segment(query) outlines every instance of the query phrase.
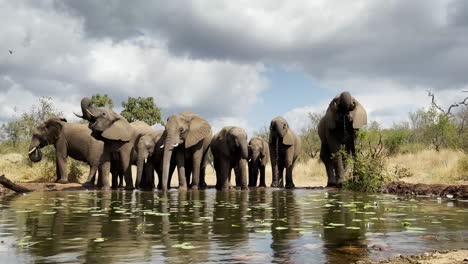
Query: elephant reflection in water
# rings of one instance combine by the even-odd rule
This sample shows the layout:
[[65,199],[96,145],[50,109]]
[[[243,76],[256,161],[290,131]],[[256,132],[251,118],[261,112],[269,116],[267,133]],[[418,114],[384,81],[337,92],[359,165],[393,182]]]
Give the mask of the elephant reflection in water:
[[[197,263],[206,262],[209,256],[210,234],[210,230],[209,225],[205,224],[201,225],[193,225],[190,223],[202,223],[207,220],[200,219],[200,217],[209,217],[206,192],[181,192],[173,193],[159,192],[155,194],[156,198],[152,206],[148,207],[162,213],[170,215],[154,216],[149,216],[144,220],[155,225],[145,228],[145,233],[157,236],[152,243],[153,245],[160,245],[164,246],[164,250],[160,256],[153,254],[150,259],[172,259],[178,262],[188,263],[193,262]],[[185,250],[172,246],[186,242],[192,243],[198,249],[190,250]]]
[[[295,263],[293,251],[295,253],[294,241],[300,238],[303,235],[297,230],[292,230],[291,228],[302,228],[302,217],[300,208],[296,200],[296,193],[288,191],[272,191],[272,207],[274,207],[272,219],[281,219],[281,221],[275,221],[271,227],[272,229],[272,242],[271,247],[274,252],[273,255],[274,260],[276,259],[280,262],[291,263]],[[290,228],[287,230],[278,230],[275,228],[281,226]]]
[[[364,216],[365,215],[350,211],[347,207],[337,206],[326,208],[323,214],[323,225],[324,227],[332,223],[345,224],[344,226],[338,226],[331,228],[324,228],[323,231],[324,253],[327,259],[327,263],[349,263],[361,260],[367,259],[367,245],[365,244],[366,234]],[[336,193],[334,194],[330,194],[329,198],[338,200],[338,202],[347,202],[355,200],[354,198],[346,197],[342,194]],[[346,229],[345,226],[358,226],[362,229]],[[354,219],[363,220],[358,222],[352,220]]]
[[214,205],[213,218],[213,228],[212,233],[218,236],[220,246],[226,246],[232,248],[237,248],[237,245],[244,245],[248,238],[248,218],[244,217],[248,214],[248,208],[249,192],[241,191],[225,191],[223,192],[216,192],[216,201]]

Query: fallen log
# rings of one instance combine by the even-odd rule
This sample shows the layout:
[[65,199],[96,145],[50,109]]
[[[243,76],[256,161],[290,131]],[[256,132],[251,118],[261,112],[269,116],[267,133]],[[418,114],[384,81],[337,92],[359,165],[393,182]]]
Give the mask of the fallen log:
[[4,187],[13,191],[17,193],[24,193],[30,192],[34,191],[32,190],[16,184],[11,181],[3,175],[1,175],[0,178],[0,184],[4,186]]

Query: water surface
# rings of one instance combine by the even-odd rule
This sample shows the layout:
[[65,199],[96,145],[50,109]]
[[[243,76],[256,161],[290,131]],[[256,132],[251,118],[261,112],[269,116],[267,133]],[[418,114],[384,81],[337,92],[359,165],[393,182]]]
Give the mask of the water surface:
[[18,196],[1,198],[0,203],[0,263],[140,263],[144,262],[161,263],[191,263],[348,263],[364,259],[382,259],[400,254],[414,254],[436,249],[448,249],[466,247],[468,239],[468,201],[427,198],[409,199],[387,195],[370,195],[346,192],[327,192],[320,190],[266,190],[218,192],[214,190],[181,192],[172,191],[165,195],[158,192],[93,191],[85,192],[39,192]]

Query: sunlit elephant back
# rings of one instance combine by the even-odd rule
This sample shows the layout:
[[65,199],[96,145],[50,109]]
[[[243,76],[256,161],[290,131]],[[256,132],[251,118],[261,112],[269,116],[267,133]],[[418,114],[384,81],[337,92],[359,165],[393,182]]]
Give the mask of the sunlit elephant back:
[[[170,167],[170,162],[173,155],[175,155],[175,161],[177,166],[179,179],[179,190],[186,190],[190,185],[192,189],[205,188],[206,184],[204,178],[206,163],[206,157],[210,144],[212,136],[211,126],[206,120],[195,114],[190,112],[184,112],[179,114],[169,116],[165,127],[166,137],[164,145],[163,164],[162,189],[167,191],[167,186]],[[189,177],[192,173],[192,180],[191,185]]]
[[345,163],[339,150],[344,146],[345,151],[350,154],[355,155],[356,151],[355,146],[355,142],[358,130],[367,124],[367,113],[363,106],[348,92],[343,92],[331,101],[324,117],[319,121],[318,132],[321,142],[321,151],[320,156],[326,168],[328,180],[326,186],[333,187],[340,187],[343,182],[346,170]]

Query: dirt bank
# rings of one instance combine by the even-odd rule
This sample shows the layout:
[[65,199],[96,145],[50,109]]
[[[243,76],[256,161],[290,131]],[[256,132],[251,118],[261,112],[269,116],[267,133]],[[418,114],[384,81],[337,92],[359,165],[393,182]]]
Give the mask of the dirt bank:
[[399,181],[397,182],[393,182],[387,185],[385,189],[385,193],[400,195],[408,196],[417,195],[425,195],[443,197],[451,197],[459,199],[468,199],[468,185],[455,185],[433,184],[413,184]]
[[462,249],[463,250],[443,251],[437,251],[429,253],[425,253],[420,255],[406,256],[402,256],[387,260],[374,262],[370,261],[360,261],[356,264],[464,264],[468,263],[468,250]]

